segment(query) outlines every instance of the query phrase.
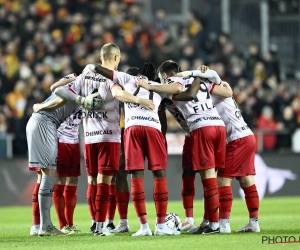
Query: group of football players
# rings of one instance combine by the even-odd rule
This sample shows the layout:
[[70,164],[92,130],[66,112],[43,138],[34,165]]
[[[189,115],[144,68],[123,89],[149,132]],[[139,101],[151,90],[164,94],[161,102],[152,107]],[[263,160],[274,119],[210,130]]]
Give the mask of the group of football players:
[[[76,194],[78,179],[80,174],[79,125],[83,121],[84,141],[84,158],[88,181],[87,198],[92,224],[90,231],[96,236],[107,236],[130,231],[127,218],[130,194],[141,228],[131,236],[151,236],[152,232],[148,224],[145,201],[144,184],[145,157],[148,161],[148,169],[152,171],[154,184],[153,195],[156,212],[156,223],[154,235],[180,235],[179,231],[172,230],[165,224],[168,202],[167,169],[167,143],[165,137],[167,129],[166,109],[172,114],[186,133],[182,156],[182,201],[186,216],[182,230],[197,234],[231,233],[230,222],[230,215],[233,199],[231,185],[232,179],[236,178],[244,191],[246,204],[249,212],[249,223],[235,232],[259,232],[258,216],[259,199],[254,180],[255,171],[254,158],[256,146],[255,137],[245,122],[233,97],[231,88],[227,83],[221,80],[217,73],[205,66],[201,66],[196,70],[181,72],[178,64],[171,60],[163,62],[157,69],[152,63],[146,63],[138,68],[131,68],[125,73],[117,71],[121,56],[120,48],[110,42],[102,47],[100,53],[100,64],[89,64],[78,77],[74,74],[68,75],[51,86],[52,95],[43,103],[33,105],[34,112],[26,127],[28,145],[29,169],[36,171],[38,176],[32,197],[33,224],[29,235],[45,236],[81,233],[72,222],[77,198]],[[204,215],[199,227],[195,226],[193,211],[196,172],[200,174],[204,193]],[[52,200],[58,217],[60,230],[53,226],[50,216]],[[120,223],[115,227],[113,222],[116,206],[120,216]],[[131,174],[130,185],[130,193],[127,178],[127,174]],[[119,124],[124,122],[124,128]]]

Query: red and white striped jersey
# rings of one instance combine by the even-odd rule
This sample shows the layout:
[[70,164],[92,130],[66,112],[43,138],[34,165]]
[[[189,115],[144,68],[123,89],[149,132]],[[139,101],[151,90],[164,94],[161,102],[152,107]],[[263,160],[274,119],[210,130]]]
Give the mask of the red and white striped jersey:
[[81,122],[82,116],[82,108],[80,107],[67,118],[60,126],[57,131],[57,135],[59,139],[59,142],[71,144],[75,144],[79,143],[79,137],[78,139],[79,133],[79,126]]
[[80,76],[75,80],[72,86],[70,86],[70,90],[80,95],[85,97],[97,91],[100,95],[104,102],[104,106],[102,109],[93,111],[83,108],[82,111],[82,116],[84,132],[84,136],[85,144],[89,144],[101,142],[120,142],[121,134],[119,124],[119,101],[113,98],[111,91],[112,81],[111,81],[100,74],[90,71],[86,67]]
[[[201,81],[199,90],[196,97],[193,101],[184,102],[182,101],[174,101],[175,104],[184,116],[191,131],[202,127],[209,126],[225,126],[221,118],[216,109],[213,105],[210,93],[208,88],[205,83],[206,82]],[[169,77],[166,82],[168,84],[177,82],[183,85],[183,91],[187,90],[193,83],[194,79],[193,77]],[[173,98],[170,95],[169,98]]]
[[[240,111],[233,97],[228,98],[224,98],[216,95],[212,95],[213,104],[214,104],[218,112],[225,124],[226,128],[226,137],[227,143],[240,138],[245,137],[249,135],[252,135],[253,133],[244,120]],[[213,90],[215,84],[207,84],[210,89],[210,94]]]
[[[155,128],[161,131],[161,125],[158,114],[158,108],[160,104],[162,99],[161,95],[153,91],[149,91],[145,89],[136,86],[136,81],[141,78],[146,79],[146,77],[140,76],[133,76],[122,72],[114,71],[113,78],[114,83],[118,84],[126,91],[130,93],[139,97],[153,100],[155,106],[155,110],[146,110],[138,104],[129,103],[125,103],[125,129],[131,126],[138,125],[143,126],[147,126]],[[148,84],[159,85],[159,83],[154,82],[150,80]]]

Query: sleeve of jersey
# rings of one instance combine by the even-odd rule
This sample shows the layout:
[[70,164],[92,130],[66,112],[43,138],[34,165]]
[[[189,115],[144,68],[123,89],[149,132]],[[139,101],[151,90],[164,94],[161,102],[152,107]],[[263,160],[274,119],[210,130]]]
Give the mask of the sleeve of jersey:
[[76,94],[80,94],[81,90],[81,84],[82,84],[84,80],[84,76],[85,75],[81,74],[77,77],[77,79],[67,85],[70,91]]
[[113,70],[112,73],[111,78],[110,78],[114,83],[119,85],[123,87],[124,87],[124,86],[126,82],[126,75],[125,73]]
[[[186,82],[187,78],[177,77],[173,77],[171,78],[172,82],[170,83],[176,83],[181,84],[184,88],[185,84],[189,83],[190,82]],[[169,95],[168,98],[172,100],[174,100],[174,97],[177,95],[172,94],[174,95]]]
[[72,73],[72,74],[67,75],[62,78],[61,80],[65,79],[69,79],[77,77],[76,73]]
[[184,78],[180,77],[171,77],[167,79],[166,83],[169,84],[174,83],[178,83],[182,85],[183,87],[184,85]]
[[214,89],[215,85],[219,85],[220,84],[212,83],[214,84],[209,84],[210,88],[209,91],[211,95]]

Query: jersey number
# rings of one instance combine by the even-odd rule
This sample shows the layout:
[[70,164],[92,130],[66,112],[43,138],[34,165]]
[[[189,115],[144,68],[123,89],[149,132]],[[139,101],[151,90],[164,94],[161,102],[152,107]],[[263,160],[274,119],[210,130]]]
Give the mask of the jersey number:
[[[200,81],[200,86],[199,90],[202,92],[206,93],[206,99],[210,99],[210,94],[208,89],[205,83],[201,82]],[[187,84],[185,85],[187,89],[191,87],[192,84]],[[199,100],[197,97],[197,95],[194,99],[195,102],[198,102]]]

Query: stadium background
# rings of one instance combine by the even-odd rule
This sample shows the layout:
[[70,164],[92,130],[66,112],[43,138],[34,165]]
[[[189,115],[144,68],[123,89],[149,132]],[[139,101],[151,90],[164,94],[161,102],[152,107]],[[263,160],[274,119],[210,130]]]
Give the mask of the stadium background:
[[[300,92],[299,88],[300,72],[300,0],[208,0],[148,0],[98,1],[76,0],[72,1],[62,0],[51,1],[41,0],[6,1],[0,0],[0,175],[0,206],[30,204],[32,188],[36,175],[27,171],[27,150],[25,128],[32,111],[33,104],[43,101],[50,93],[49,86],[63,76],[72,72],[79,74],[87,63],[99,62],[99,48],[105,43],[113,42],[120,46],[122,54],[119,70],[124,71],[130,66],[140,66],[145,61],[150,61],[159,66],[162,61],[169,59],[177,60],[183,70],[192,69],[202,64],[208,65],[232,86],[236,100],[249,127],[255,131],[257,138],[257,148],[262,160],[260,175],[265,195],[274,196],[300,195],[297,178],[300,174],[299,166],[300,156]],[[168,116],[168,136],[169,148],[168,181],[171,199],[180,199],[181,172],[180,157],[183,135],[175,120]],[[79,202],[85,202],[86,177],[82,163],[82,174],[78,194]],[[146,189],[147,196],[151,198],[152,186],[151,176],[147,175]],[[202,198],[202,190],[198,185],[196,198]],[[235,182],[235,196],[240,195]]]

